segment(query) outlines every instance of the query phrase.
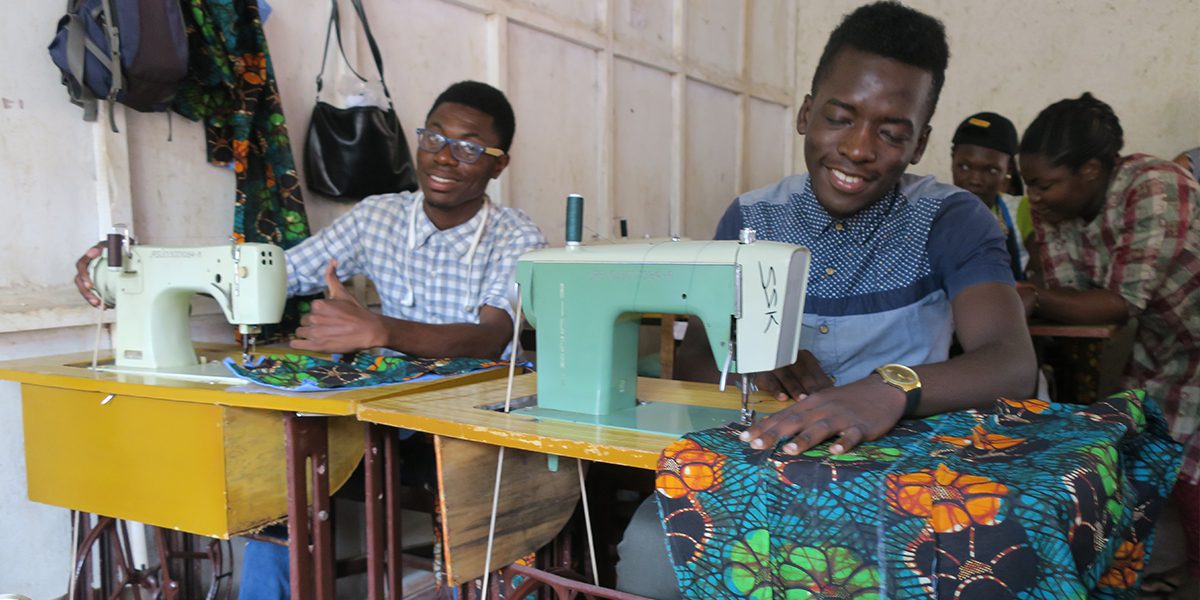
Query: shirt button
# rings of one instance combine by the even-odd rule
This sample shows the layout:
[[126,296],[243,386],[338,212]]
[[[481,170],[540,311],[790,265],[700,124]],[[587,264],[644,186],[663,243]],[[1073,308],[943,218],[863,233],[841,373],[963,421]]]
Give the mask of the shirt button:
[[821,324],[818,329],[821,334],[826,334],[829,332],[829,328],[827,325]]
[[845,226],[841,223],[836,223],[834,227],[838,231],[843,231]]
[[834,275],[835,271],[835,269],[831,267],[827,267],[825,271],[826,275],[830,276]]

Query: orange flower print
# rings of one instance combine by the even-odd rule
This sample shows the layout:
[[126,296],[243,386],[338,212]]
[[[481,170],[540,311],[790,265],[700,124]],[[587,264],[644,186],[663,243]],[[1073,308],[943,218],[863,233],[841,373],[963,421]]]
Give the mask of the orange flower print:
[[240,68],[242,78],[248,83],[252,85],[262,85],[266,80],[266,56],[262,53],[255,54],[246,54],[240,57],[235,63],[235,67]]
[[991,451],[1003,450],[1025,442],[1025,438],[1013,438],[998,434],[988,433],[982,426],[978,425],[973,428],[971,437],[935,436],[930,439],[936,442],[941,442],[963,447],[973,447],[980,450]]
[[245,171],[249,148],[249,144],[248,140],[234,140],[232,144],[234,155],[234,171],[240,174]]
[[907,474],[889,475],[887,481],[887,501],[894,512],[927,518],[936,533],[960,532],[972,524],[983,525],[994,525],[1000,521],[999,514],[1003,496],[1007,495],[1009,489],[1004,485],[983,477],[959,473],[951,470],[941,463],[935,471],[927,469]]
[[1020,409],[1039,414],[1046,411],[1049,407],[1049,403],[1039,399],[1034,398],[1021,400],[1014,400],[1001,397],[1000,401],[1013,408]]
[[1114,554],[1114,559],[1111,567],[1102,575],[1099,583],[1103,587],[1109,587],[1126,589],[1133,587],[1139,574],[1145,566],[1145,549],[1143,544],[1130,541],[1125,541],[1119,546]]
[[724,455],[705,449],[694,441],[685,439],[676,441],[665,449],[659,459],[656,485],[658,492],[670,498],[676,499],[701,491],[712,489],[720,484],[720,472],[724,462]]

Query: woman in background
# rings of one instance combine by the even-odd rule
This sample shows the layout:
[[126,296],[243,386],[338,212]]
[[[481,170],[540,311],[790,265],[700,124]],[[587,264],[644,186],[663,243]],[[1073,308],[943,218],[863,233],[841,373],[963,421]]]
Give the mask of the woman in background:
[[1078,99],[1061,100],[1042,111],[1025,132],[1019,148],[1020,166],[1028,190],[1045,287],[1018,285],[1027,313],[1066,323],[1119,323],[1135,317],[1139,322],[1131,359],[1120,381],[1123,388],[1142,388],[1163,408],[1173,438],[1184,445],[1183,465],[1172,496],[1180,510],[1187,544],[1187,562],[1154,581],[1147,577],[1145,590],[1176,591],[1175,597],[1193,598],[1200,582],[1200,393],[1200,228],[1189,226],[1200,218],[1200,184],[1175,163],[1143,154],[1121,155],[1123,132],[1118,118],[1107,104],[1086,93]]

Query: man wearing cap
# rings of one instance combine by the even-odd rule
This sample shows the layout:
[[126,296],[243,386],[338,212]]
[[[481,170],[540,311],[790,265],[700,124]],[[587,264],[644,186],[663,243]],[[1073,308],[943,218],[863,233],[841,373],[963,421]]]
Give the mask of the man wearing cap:
[[1006,237],[1006,246],[1011,256],[1013,275],[1018,280],[1024,279],[1024,268],[1029,256],[1022,241],[1029,232],[1021,230],[1018,219],[1013,219],[1022,201],[1023,187],[1015,158],[1017,152],[1018,140],[1015,126],[1006,118],[993,112],[981,112],[969,117],[958,126],[952,140],[952,167],[954,184],[978,196],[992,211]]

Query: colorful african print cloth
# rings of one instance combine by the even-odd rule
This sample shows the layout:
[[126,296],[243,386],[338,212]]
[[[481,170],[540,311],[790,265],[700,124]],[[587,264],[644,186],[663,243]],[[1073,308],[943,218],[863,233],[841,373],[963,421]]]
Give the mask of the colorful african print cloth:
[[1129,306],[1129,315],[1139,320],[1131,357],[1119,383],[1123,387],[1143,387],[1163,407],[1172,435],[1186,447],[1181,477],[1190,482],[1200,481],[1200,226],[1200,184],[1175,163],[1142,154],[1121,157],[1114,167],[1100,214],[1089,221],[1078,218],[1052,225],[1034,215],[1035,234],[1040,243],[1042,267],[1047,288],[1104,289],[1120,294]]
[[430,359],[375,355],[363,352],[339,359],[332,360],[297,354],[263,355],[247,366],[232,358],[225,358],[225,365],[237,376],[261,385],[291,391],[323,391],[337,389],[348,389],[404,383],[421,379],[431,379],[507,366],[507,363],[474,358],[448,358]]
[[1156,518],[1176,478],[1182,448],[1169,437],[1160,409],[1140,391],[1125,392],[1089,406],[1001,400],[988,410],[969,410],[902,422],[889,435],[840,456],[830,455],[827,443],[797,456],[751,448],[736,438],[742,428],[731,426],[689,434],[666,449],[659,460],[656,494],[681,592],[694,598],[1134,598],[1150,552]]
[[[191,120],[204,120],[209,163],[233,169],[236,175],[233,236],[236,241],[273,243],[287,250],[309,236],[310,232],[283,111],[256,0],[182,0],[190,54],[189,75],[172,106],[174,111]],[[279,330],[292,332],[298,323],[300,307],[310,299],[290,300]]]

